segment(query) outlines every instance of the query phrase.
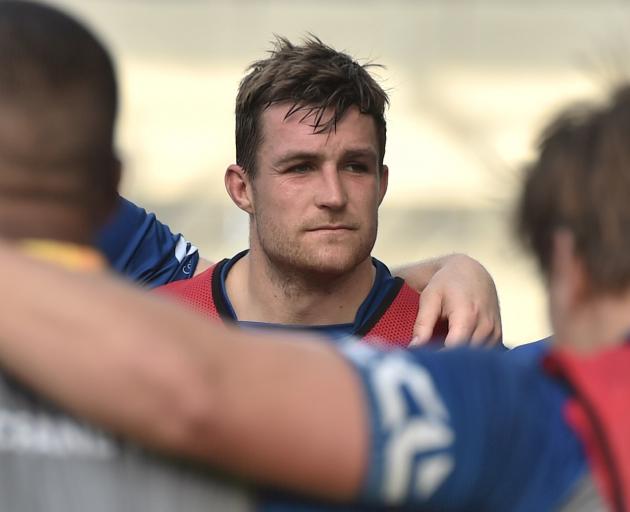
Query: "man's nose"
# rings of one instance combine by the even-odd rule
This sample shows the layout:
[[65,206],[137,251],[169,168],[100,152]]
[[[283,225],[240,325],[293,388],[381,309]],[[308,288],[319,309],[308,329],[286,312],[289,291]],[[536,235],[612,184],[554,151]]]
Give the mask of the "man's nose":
[[316,197],[317,206],[324,208],[337,209],[343,208],[347,202],[347,193],[341,175],[336,166],[326,166],[321,170]]

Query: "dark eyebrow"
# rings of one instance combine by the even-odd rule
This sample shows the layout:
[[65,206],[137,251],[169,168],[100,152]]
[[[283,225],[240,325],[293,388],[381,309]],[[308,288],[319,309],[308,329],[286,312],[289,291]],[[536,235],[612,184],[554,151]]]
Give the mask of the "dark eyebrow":
[[[315,152],[301,151],[294,151],[281,156],[273,163],[274,167],[281,167],[293,162],[300,161],[311,161],[316,162],[321,160],[321,155]],[[368,158],[377,161],[378,157],[376,151],[370,147],[360,148],[352,148],[343,153],[344,160],[356,158]]]
[[321,157],[316,153],[311,153],[305,151],[301,152],[291,152],[282,156],[278,159],[274,161],[274,167],[279,167],[295,161],[318,161]]
[[378,158],[377,153],[371,148],[368,147],[364,148],[360,148],[347,150],[344,154],[344,159],[361,158],[366,158],[371,159],[376,161]]

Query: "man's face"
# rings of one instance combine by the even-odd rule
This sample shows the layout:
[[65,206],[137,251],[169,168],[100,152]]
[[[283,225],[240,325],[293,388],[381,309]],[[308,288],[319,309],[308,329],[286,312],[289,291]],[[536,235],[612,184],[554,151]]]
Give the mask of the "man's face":
[[352,106],[331,133],[313,134],[313,117],[302,119],[303,111],[284,119],[290,105],[278,104],[267,109],[261,116],[262,141],[258,149],[256,174],[252,181],[252,215],[251,246],[257,245],[273,263],[293,271],[334,275],[346,274],[369,257],[376,238],[378,209],[387,188],[388,168],[379,169],[379,152],[374,120]]

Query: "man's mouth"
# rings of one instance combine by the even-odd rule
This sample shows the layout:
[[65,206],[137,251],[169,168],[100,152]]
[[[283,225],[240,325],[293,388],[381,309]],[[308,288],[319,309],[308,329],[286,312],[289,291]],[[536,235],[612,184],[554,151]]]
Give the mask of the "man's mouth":
[[315,226],[317,227],[307,229],[307,231],[349,231],[357,229],[355,226],[343,224],[324,224],[326,225]]

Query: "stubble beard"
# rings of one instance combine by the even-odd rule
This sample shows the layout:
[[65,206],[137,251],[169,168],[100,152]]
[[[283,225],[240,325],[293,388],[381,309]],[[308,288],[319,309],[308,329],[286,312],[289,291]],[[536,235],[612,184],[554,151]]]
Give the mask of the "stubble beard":
[[256,216],[254,228],[251,235],[250,246],[259,250],[267,262],[267,271],[272,279],[284,281],[285,285],[294,285],[298,287],[326,287],[340,278],[347,276],[370,256],[376,238],[377,221],[365,232],[355,232],[344,246],[344,240],[327,240],[323,237],[323,243],[316,245],[316,240],[308,240],[312,235],[299,230],[294,231],[292,236],[287,236],[287,232],[274,223],[267,222],[263,216]]

